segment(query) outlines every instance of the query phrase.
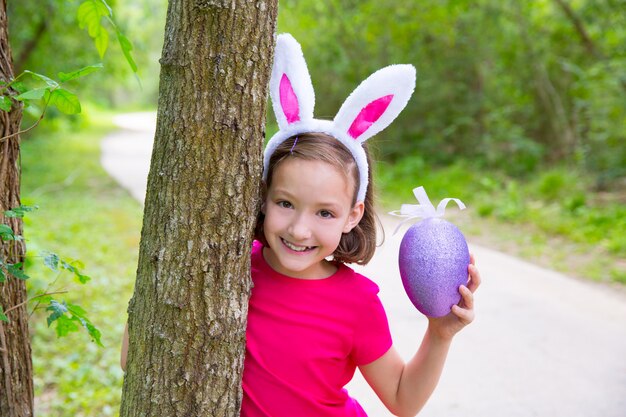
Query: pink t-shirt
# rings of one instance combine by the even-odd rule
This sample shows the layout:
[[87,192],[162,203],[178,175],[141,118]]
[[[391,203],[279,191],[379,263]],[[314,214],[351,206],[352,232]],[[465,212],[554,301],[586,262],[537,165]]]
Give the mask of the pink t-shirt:
[[357,366],[372,362],[388,351],[392,343],[385,312],[377,295],[380,288],[373,282],[342,264],[331,277],[318,280],[306,280],[289,277],[275,272],[264,260],[261,243],[255,241],[252,252],[252,277],[254,285],[249,305],[245,362],[243,376],[243,397],[241,417],[340,417],[367,416],[360,405],[350,397],[344,387],[352,378]]

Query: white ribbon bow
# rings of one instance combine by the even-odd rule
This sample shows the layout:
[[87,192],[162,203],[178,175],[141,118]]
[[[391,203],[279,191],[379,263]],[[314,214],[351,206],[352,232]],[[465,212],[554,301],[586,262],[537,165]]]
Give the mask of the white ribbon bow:
[[423,186],[421,186],[412,190],[414,194],[420,204],[416,205],[410,204],[403,204],[400,210],[396,210],[389,212],[389,214],[400,217],[407,217],[397,227],[394,232],[394,236],[403,224],[415,218],[420,218],[424,219],[444,216],[446,207],[450,201],[454,201],[458,206],[461,211],[466,208],[465,204],[459,199],[455,198],[446,198],[440,201],[436,208],[432,204]]

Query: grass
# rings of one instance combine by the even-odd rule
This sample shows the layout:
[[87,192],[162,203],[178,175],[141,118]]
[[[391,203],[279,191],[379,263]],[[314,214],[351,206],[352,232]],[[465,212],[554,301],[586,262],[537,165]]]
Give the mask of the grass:
[[101,115],[84,125],[74,126],[75,132],[49,133],[42,129],[22,142],[22,203],[30,205],[38,205],[39,209],[25,217],[25,234],[28,252],[26,268],[31,278],[28,282],[29,296],[36,294],[56,278],[56,274],[44,267],[40,253],[45,250],[57,253],[64,259],[78,259],[85,264],[84,272],[92,278],[86,285],[79,285],[67,272],[58,276],[56,288],[69,291],[56,296],[60,300],[78,304],[86,310],[90,319],[101,331],[104,348],[98,347],[83,330],[58,339],[53,329],[46,326],[46,311],[38,310],[31,320],[36,412],[38,416],[112,416],[118,414],[123,374],[119,366],[120,342],[126,318],[127,303],[132,293],[136,269],[142,212],[142,208],[104,172],[99,163],[100,140],[112,127],[108,115]]
[[417,204],[410,190],[422,184],[435,204],[445,197],[458,197],[468,205],[467,212],[460,213],[451,205],[449,213],[471,240],[530,260],[536,263],[556,269],[574,276],[606,282],[626,284],[626,196],[622,193],[595,193],[590,191],[591,185],[583,174],[564,167],[553,167],[526,181],[517,180],[496,172],[484,172],[463,161],[444,168],[434,169],[429,167],[419,158],[408,158],[392,164],[379,163],[377,170],[378,185],[383,190],[381,204],[386,209],[396,209],[403,203]]

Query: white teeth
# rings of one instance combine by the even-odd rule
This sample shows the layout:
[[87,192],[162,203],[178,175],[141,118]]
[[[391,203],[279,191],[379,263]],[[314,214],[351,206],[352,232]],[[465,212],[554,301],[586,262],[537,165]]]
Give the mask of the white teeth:
[[310,249],[310,247],[306,247],[296,246],[289,242],[283,239],[282,238],[283,243],[289,248],[292,250],[300,252]]

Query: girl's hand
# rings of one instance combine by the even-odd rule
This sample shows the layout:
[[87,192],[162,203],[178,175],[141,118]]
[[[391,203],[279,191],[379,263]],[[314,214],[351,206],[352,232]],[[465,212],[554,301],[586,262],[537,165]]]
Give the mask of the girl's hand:
[[444,340],[449,340],[464,327],[472,322],[475,316],[474,309],[474,293],[481,283],[481,280],[479,272],[475,265],[475,257],[470,253],[470,264],[468,267],[469,276],[467,286],[463,285],[459,286],[459,291],[462,297],[458,305],[454,305],[448,315],[438,318],[429,318],[429,330],[435,335]]

